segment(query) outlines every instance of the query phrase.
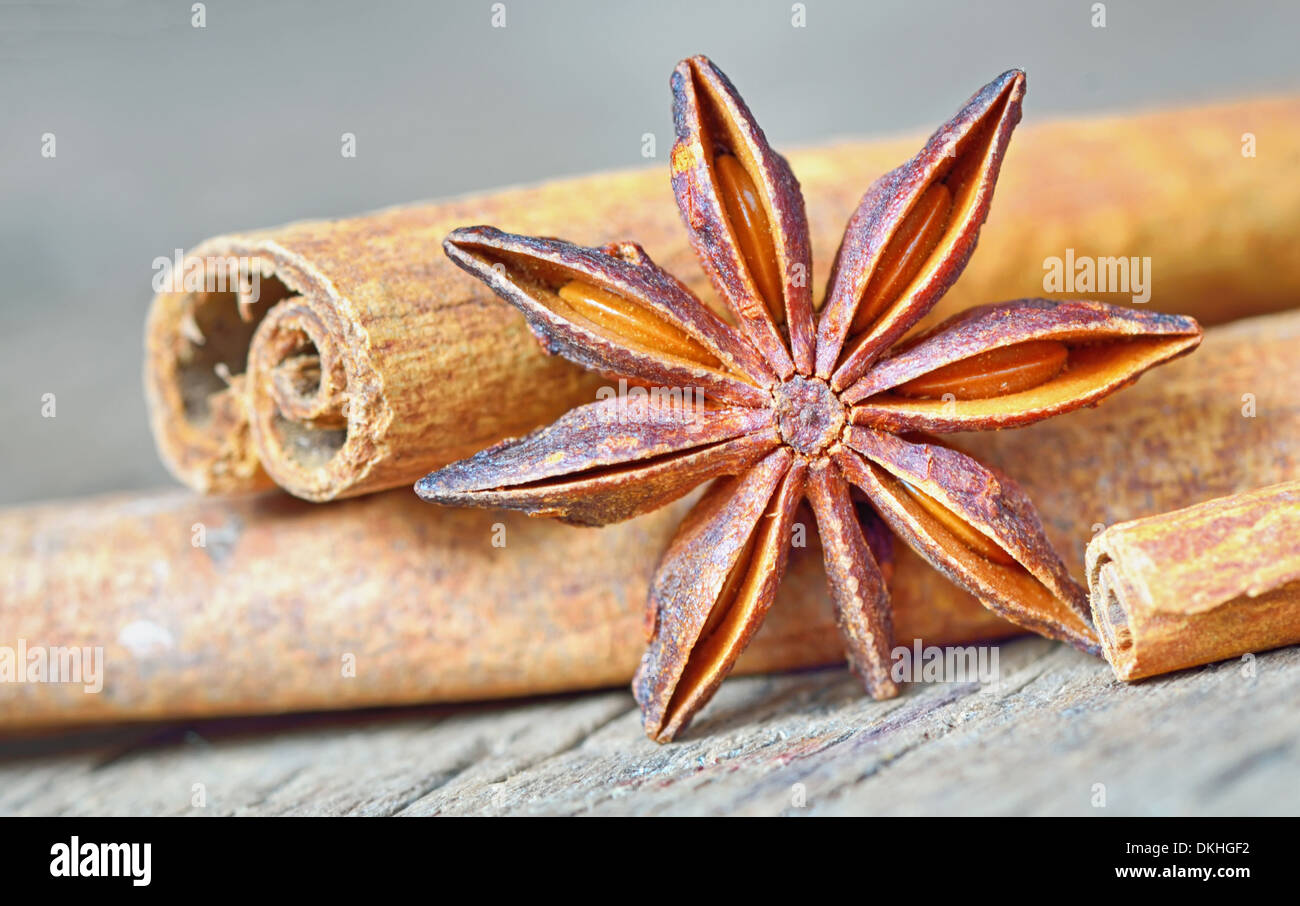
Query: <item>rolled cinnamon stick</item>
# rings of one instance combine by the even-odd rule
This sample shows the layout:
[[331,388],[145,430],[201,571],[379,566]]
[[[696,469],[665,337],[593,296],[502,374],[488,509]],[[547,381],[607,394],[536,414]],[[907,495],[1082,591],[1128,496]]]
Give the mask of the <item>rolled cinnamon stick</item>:
[[1087,571],[1093,615],[1102,639],[1104,652],[1118,678],[1129,681],[1300,642],[1300,481],[1291,481],[1112,526],[1093,539],[1087,549]]
[[[0,514],[0,646],[29,652],[71,646],[102,649],[102,691],[87,693],[86,682],[0,682],[0,728],[132,719],[324,709],[517,696],[627,684],[644,645],[642,608],[652,569],[684,511],[683,504],[597,532],[511,514],[456,509],[436,515],[409,491],[400,490],[319,507],[278,494],[236,498],[197,498],[183,493],[108,497],[79,504],[38,506]],[[840,646],[814,540],[811,550],[797,550],[781,601],[737,669],[758,672],[837,662]],[[933,601],[907,600],[898,613],[899,637],[941,644],[1002,637],[1018,632],[963,595]],[[930,569],[915,557],[900,567],[907,574]]]
[[[520,233],[559,235],[587,245],[632,238],[706,299],[712,295],[689,248],[663,164],[643,170],[600,175],[440,203],[394,209],[348,220],[304,223],[208,240],[190,251],[195,289],[160,293],[153,301],[147,329],[145,380],[153,429],[162,458],[183,483],[203,492],[237,492],[278,485],[308,500],[329,500],[402,485],[506,436],[518,435],[593,397],[597,380],[539,351],[520,317],[443,257],[439,242],[456,226],[486,222]],[[970,267],[931,318],[974,304],[1027,296],[1086,297],[1128,302],[1149,292],[1151,306],[1192,315],[1209,324],[1290,306],[1300,295],[1300,262],[1288,245],[1300,224],[1300,98],[1281,98],[1167,112],[1022,126],[1011,146],[991,214]],[[917,138],[838,144],[791,154],[806,198],[815,258],[814,286],[820,286],[847,219],[872,179],[914,154]],[[1114,276],[1122,258],[1129,280],[1124,293],[1104,293],[1080,276],[1056,292],[1043,281],[1056,266],[1087,259]],[[247,288],[225,279],[242,266],[257,277]]]
[[[510,696],[623,684],[631,677],[643,648],[642,612],[648,580],[687,502],[630,522],[594,531],[492,511],[433,509],[405,489],[319,508],[275,494],[252,498],[120,497],[0,511],[0,646],[102,646],[105,655],[103,692],[87,695],[81,686],[0,682],[0,724],[7,727],[93,721],[264,712]],[[1143,516],[1300,474],[1300,406],[1291,375],[1300,332],[1300,311],[1213,328],[1196,354],[1165,367],[1103,404],[1019,430],[961,437],[962,446],[1017,478],[1037,503],[1048,534],[1077,576],[1082,574],[1082,544],[1092,525]],[[757,671],[838,662],[842,656],[813,532],[807,549],[795,549],[777,601],[739,669]],[[903,546],[896,543],[896,568],[891,583],[897,642],[957,643],[1014,633]],[[1242,396],[1248,393],[1255,418],[1244,413]]]

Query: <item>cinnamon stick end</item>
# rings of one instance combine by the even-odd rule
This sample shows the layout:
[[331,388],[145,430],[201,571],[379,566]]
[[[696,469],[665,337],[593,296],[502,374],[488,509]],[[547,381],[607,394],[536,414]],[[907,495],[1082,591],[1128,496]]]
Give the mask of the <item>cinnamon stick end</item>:
[[1114,525],[1099,533],[1088,545],[1086,559],[1092,615],[1102,639],[1103,651],[1119,680],[1131,681],[1300,642],[1300,482],[1294,481],[1216,499],[1180,510]]

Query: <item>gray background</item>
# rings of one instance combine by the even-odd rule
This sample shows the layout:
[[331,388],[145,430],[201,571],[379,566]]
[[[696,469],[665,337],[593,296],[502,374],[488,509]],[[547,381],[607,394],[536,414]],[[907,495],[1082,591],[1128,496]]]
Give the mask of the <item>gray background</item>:
[[[1030,73],[1026,118],[1300,89],[1300,3],[1107,2],[1105,29],[1091,27],[1091,2],[855,3],[807,0],[807,28],[791,28],[789,0],[737,3],[505,2],[507,28],[492,29],[490,0],[452,4],[427,2],[207,3],[207,28],[191,28],[191,2],[0,2],[0,270],[4,275],[0,319],[0,504],[170,483],[149,440],[140,386],[141,338],[154,258],[217,233],[307,218],[352,214],[379,206],[579,172],[642,164],[641,135],[655,133],[662,153],[672,144],[667,76],[679,57],[705,51],[735,79],[778,148],[841,135],[931,128],[986,79],[1014,65]],[[357,158],[340,157],[340,134],[357,134]],[[41,394],[57,394],[57,418],[41,418]],[[56,134],[57,158],[39,155],[44,132]]]

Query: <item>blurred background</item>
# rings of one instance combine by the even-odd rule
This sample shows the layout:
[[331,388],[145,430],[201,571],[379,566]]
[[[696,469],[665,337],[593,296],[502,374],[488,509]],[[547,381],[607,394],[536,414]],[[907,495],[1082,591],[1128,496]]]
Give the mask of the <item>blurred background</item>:
[[[1198,102],[1248,94],[1300,90],[1300,5],[1293,2],[838,2],[834,0],[628,3],[522,0],[456,2],[206,2],[201,29],[193,2],[0,2],[0,267],[6,275],[0,322],[0,504],[170,484],[152,448],[141,389],[141,341],[155,259],[221,232],[358,213],[381,206],[596,170],[642,165],[642,134],[656,135],[661,168],[672,137],[667,77],[678,58],[705,51],[738,83],[773,143],[782,149],[838,136],[927,130],[950,115],[975,87],[1013,65],[1029,72],[1026,122],[1081,112]],[[341,135],[356,135],[356,158],[341,157]],[[57,418],[42,418],[43,395],[55,393]],[[46,133],[55,136],[55,157],[41,156]]]

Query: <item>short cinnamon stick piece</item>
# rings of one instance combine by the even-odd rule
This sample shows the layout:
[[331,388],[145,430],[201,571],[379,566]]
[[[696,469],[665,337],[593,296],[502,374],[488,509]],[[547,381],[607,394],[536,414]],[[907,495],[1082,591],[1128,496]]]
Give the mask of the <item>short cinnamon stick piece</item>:
[[1088,547],[1086,558],[1093,616],[1102,637],[1105,654],[1120,680],[1133,680],[1300,642],[1300,481],[1290,481],[1250,492],[1226,496],[1180,510],[1114,525],[1097,535]]

